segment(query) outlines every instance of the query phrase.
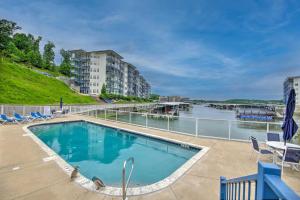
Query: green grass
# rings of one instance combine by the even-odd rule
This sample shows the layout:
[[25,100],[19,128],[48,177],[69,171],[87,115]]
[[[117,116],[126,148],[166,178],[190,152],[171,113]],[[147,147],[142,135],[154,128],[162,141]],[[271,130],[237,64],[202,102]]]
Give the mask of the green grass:
[[58,104],[62,96],[65,104],[93,104],[97,102],[94,99],[88,96],[85,96],[78,94],[70,89],[67,85],[60,81],[54,78],[45,76],[38,73],[30,69],[24,65],[13,63],[5,59],[0,61],[0,104],[11,104],[34,105]]

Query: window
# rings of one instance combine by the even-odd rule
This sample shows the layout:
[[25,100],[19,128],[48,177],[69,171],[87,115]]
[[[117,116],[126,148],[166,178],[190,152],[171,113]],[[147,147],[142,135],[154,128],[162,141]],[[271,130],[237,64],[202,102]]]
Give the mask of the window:
[[99,72],[99,68],[97,68],[97,72]]

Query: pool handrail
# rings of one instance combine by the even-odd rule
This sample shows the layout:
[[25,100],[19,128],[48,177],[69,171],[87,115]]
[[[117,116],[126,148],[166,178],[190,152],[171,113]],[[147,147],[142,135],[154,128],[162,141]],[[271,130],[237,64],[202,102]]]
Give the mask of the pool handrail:
[[[134,166],[134,159],[133,157],[129,157],[128,159],[124,161],[123,165],[122,174],[122,199],[125,200],[127,199],[127,189],[130,181]],[[131,168],[127,181],[126,180],[126,166],[129,161],[131,161]]]

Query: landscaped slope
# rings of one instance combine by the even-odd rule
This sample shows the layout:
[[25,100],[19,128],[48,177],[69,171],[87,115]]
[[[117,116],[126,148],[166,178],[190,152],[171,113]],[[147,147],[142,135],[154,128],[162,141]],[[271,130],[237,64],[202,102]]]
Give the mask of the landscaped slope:
[[30,69],[23,65],[12,63],[5,59],[0,62],[0,104],[39,104],[37,105],[46,104],[58,104],[62,96],[64,103],[74,104],[89,103],[97,103],[94,99],[90,97],[80,95],[73,91],[66,85],[62,82],[54,78],[45,76],[34,71]]

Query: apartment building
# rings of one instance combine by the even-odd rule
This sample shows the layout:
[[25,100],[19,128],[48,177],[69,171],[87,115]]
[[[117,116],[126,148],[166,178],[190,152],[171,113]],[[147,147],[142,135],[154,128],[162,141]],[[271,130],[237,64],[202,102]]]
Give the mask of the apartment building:
[[148,98],[150,94],[151,90],[150,84],[142,77],[137,69],[133,65],[123,61],[123,57],[114,51],[113,50],[93,51],[88,52],[81,49],[79,50],[70,50],[71,56],[71,62],[73,66],[71,80],[75,89],[77,86],[80,93],[92,95],[100,95],[103,84],[105,84],[108,93],[118,94],[126,96],[135,96],[144,98]]
[[295,89],[296,97],[296,105],[299,106],[300,106],[300,76],[296,76],[292,77],[288,77],[284,82],[283,87],[283,94],[284,96],[283,98],[285,105],[287,102],[290,90],[293,88]]

